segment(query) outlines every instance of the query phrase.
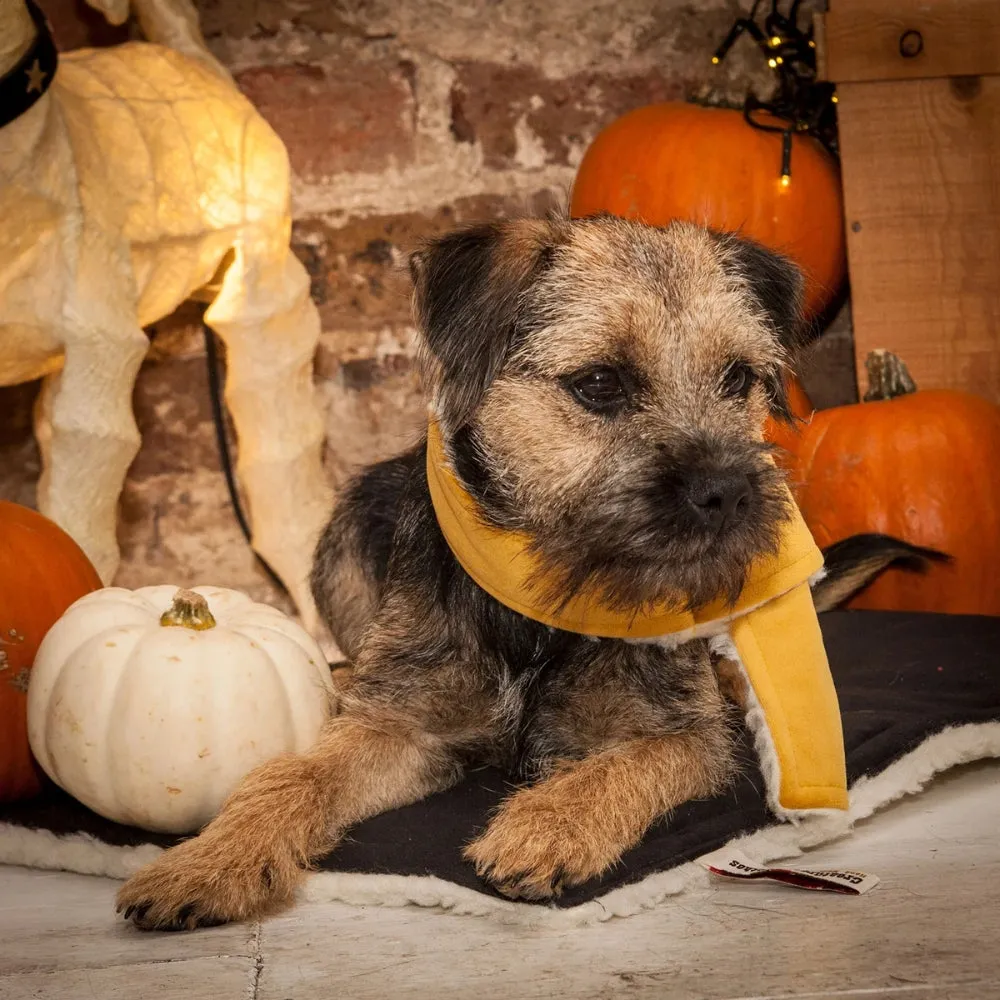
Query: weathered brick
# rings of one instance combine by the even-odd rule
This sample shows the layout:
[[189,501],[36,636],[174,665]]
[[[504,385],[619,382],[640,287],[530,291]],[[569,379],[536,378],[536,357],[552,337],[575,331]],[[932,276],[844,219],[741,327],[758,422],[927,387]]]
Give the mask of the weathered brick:
[[285,24],[327,34],[339,34],[351,37],[364,37],[363,29],[346,20],[340,5],[328,0],[242,0],[197,0],[202,29],[207,39],[223,34],[234,38],[265,37],[275,35]]
[[844,304],[822,336],[806,349],[800,363],[802,381],[814,406],[819,410],[858,402],[858,391],[855,362],[853,332],[850,305]]
[[324,459],[328,474],[336,485],[362,466],[398,453],[419,437],[426,422],[426,405],[415,367],[409,279],[404,264],[406,254],[422,241],[466,223],[544,212],[553,207],[551,192],[541,191],[526,199],[492,196],[465,198],[426,214],[413,213],[352,219],[341,228],[332,228],[317,220],[303,220],[295,224],[292,242],[311,273],[313,297],[318,303],[324,326],[315,366],[328,432]]
[[532,168],[548,164],[574,164],[592,138],[604,126],[630,109],[653,102],[683,98],[688,83],[682,78],[657,70],[644,75],[615,76],[603,73],[586,73],[551,81],[532,67],[462,62],[456,66],[457,77],[451,93],[451,133],[459,142],[479,142],[487,166],[497,169]]
[[414,156],[415,102],[411,84],[412,68],[405,60],[388,58],[381,61],[353,61],[330,66],[302,65],[264,66],[247,70],[237,75],[237,83],[285,142],[294,171],[302,179],[314,183],[340,172],[376,171],[410,162]]
[[[408,280],[403,267],[399,240],[408,243],[424,217],[415,215],[356,219],[341,228],[332,228],[317,220],[299,221],[293,227],[293,246],[310,273],[312,298],[318,307],[324,331],[338,331],[337,352],[348,360],[359,351],[366,356],[374,351],[374,343],[366,334],[383,326],[404,324],[409,320]],[[361,334],[359,343],[349,334]]]
[[31,436],[34,404],[41,386],[40,379],[30,382],[9,386],[0,386],[0,443],[0,447],[17,446],[25,439]]
[[412,358],[404,352],[371,358],[360,358],[344,362],[340,368],[341,381],[346,389],[357,391],[364,391],[389,378],[409,373],[414,367]]
[[218,471],[220,466],[210,403],[206,362],[204,356],[185,360],[167,360],[142,364],[133,396],[133,409],[143,443],[129,470],[129,479],[139,481],[163,474],[176,475],[201,469]]
[[[718,75],[721,71],[711,64],[711,57],[730,29],[735,18],[742,15],[734,3],[709,4],[704,2],[677,2],[661,3],[649,6],[650,18],[643,23],[635,38],[635,53],[639,58],[648,53],[659,53],[668,48],[675,54],[668,71],[690,78],[694,75],[705,78]],[[731,51],[733,60],[754,48],[747,37]]]
[[33,507],[35,500],[35,486],[40,470],[40,456],[33,436],[32,417],[33,408],[41,383],[36,381],[14,386],[0,387],[0,499]]
[[203,356],[205,352],[202,318],[206,304],[190,301],[180,305],[173,313],[149,326],[145,331],[150,338],[150,346],[145,359],[148,363],[168,360],[182,360]]
[[242,535],[232,509],[222,473],[202,469],[192,472],[155,476],[142,480],[128,478],[121,499],[118,534],[123,559],[114,581],[116,585],[131,588],[155,584],[174,584],[178,586],[217,585],[246,591],[255,599],[291,612],[291,602],[270,579]]
[[423,241],[464,223],[497,219],[520,214],[540,214],[554,207],[551,192],[541,191],[526,199],[484,195],[461,199],[430,212],[354,218],[336,229],[318,220],[300,220],[293,226],[293,247],[311,275],[311,294],[319,308],[323,330],[317,361],[317,375],[321,378],[334,377],[342,365],[355,360],[406,352],[412,321],[409,278],[405,265],[406,255]]
[[409,368],[402,371],[390,372],[380,379],[361,387],[349,385],[345,379],[331,379],[320,384],[320,394],[325,407],[327,432],[324,461],[329,478],[337,487],[361,467],[397,455],[419,439],[426,425],[426,402],[420,388],[416,372]]

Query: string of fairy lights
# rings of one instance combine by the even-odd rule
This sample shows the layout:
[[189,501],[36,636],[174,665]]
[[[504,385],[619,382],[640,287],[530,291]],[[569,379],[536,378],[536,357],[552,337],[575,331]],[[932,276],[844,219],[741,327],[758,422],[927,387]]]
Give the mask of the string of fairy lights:
[[[762,101],[751,90],[744,101],[744,116],[750,127],[782,134],[781,184],[787,186],[791,179],[792,136],[796,133],[812,135],[834,155],[838,155],[837,134],[836,94],[834,84],[817,79],[817,56],[812,24],[803,30],[798,25],[801,0],[793,0],[787,12],[782,14],[779,0],[771,0],[770,11],[764,16],[762,25],[757,22],[763,0],[755,0],[748,15],[737,19],[727,35],[712,57],[713,64],[720,64],[738,40],[746,34],[765,55],[768,67],[776,74],[776,90],[770,100]],[[771,121],[764,120],[763,115],[770,116]],[[787,124],[776,124],[774,119]]]

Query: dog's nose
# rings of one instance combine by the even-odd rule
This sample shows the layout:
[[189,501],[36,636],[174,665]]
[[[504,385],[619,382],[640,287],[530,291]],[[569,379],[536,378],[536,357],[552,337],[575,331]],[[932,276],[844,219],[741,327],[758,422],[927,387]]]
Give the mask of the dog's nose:
[[752,491],[748,477],[742,473],[729,471],[696,474],[689,479],[687,494],[688,503],[705,525],[715,530],[722,528],[724,524],[734,522],[742,518],[748,509]]

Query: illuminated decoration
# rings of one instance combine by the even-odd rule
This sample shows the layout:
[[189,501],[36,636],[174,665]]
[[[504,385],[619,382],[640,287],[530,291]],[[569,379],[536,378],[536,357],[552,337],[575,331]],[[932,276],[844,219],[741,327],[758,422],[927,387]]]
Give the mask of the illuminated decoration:
[[[148,38],[174,47],[137,42],[64,54],[50,73],[45,54],[55,55],[42,14],[21,0],[0,0],[0,362],[0,385],[44,378],[35,421],[44,468],[38,485],[38,508],[77,540],[107,584],[117,569],[116,513],[123,480],[141,442],[130,405],[135,378],[149,344],[143,327],[169,314],[188,297],[210,301],[204,321],[225,342],[227,353],[226,399],[240,444],[237,474],[248,503],[254,548],[288,588],[308,629],[317,623],[307,584],[313,548],[329,509],[329,494],[321,464],[323,422],[312,383],[312,360],[320,328],[307,273],[290,249],[290,182],[287,152],[278,138],[204,46],[191,0],[134,0],[135,13]],[[129,8],[124,0],[92,0],[113,21],[124,21]]]
[[816,46],[811,25],[805,32],[797,26],[801,0],[793,0],[786,15],[781,12],[779,0],[772,0],[762,28],[756,21],[762,0],[754,0],[749,14],[736,20],[726,37],[712,57],[712,64],[719,64],[742,35],[747,34],[764,54],[769,68],[775,71],[777,84],[774,96],[765,103],[749,92],[744,103],[744,115],[749,125],[761,130],[782,133],[784,138],[781,171],[781,186],[789,186],[791,173],[790,138],[793,131],[809,134],[820,140],[832,154],[837,155],[836,97],[833,83],[817,80]]

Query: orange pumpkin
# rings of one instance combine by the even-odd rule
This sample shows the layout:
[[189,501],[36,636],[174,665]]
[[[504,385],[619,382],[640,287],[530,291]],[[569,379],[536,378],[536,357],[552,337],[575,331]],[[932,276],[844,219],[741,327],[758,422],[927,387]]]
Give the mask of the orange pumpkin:
[[103,586],[98,574],[78,545],[58,526],[31,509],[0,500],[0,802],[24,798],[36,793],[41,789],[40,774],[29,750],[26,719],[27,683],[37,648],[49,628],[78,597]]
[[923,575],[892,567],[847,605],[856,608],[1000,615],[1000,408],[979,396],[952,390],[916,390],[901,361],[881,350],[866,361],[873,384],[862,403],[817,412],[802,432],[793,472],[800,509],[821,548],[857,533],[880,532],[951,555],[952,563],[931,565]]
[[811,419],[814,411],[810,400],[800,380],[793,373],[785,376],[785,387],[790,411],[796,419],[791,423],[770,418],[766,420],[763,439],[779,446],[781,450],[776,453],[774,457],[779,465],[789,470],[793,467],[804,424]]
[[791,172],[785,184],[781,176],[782,136],[750,127],[739,111],[679,103],[663,103],[634,109],[599,133],[583,156],[572,191],[571,213],[574,218],[606,212],[660,226],[675,218],[688,220],[722,231],[738,232],[788,256],[799,264],[806,276],[805,312],[815,319],[832,300],[845,278],[846,266],[840,174],[835,160],[814,138],[793,135]]

